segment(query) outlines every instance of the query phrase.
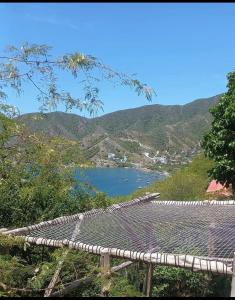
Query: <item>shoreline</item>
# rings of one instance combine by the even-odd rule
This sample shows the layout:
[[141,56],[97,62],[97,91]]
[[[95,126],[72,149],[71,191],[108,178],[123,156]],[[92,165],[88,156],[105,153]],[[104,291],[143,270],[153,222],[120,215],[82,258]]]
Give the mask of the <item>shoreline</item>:
[[159,171],[150,169],[143,167],[122,167],[120,168],[133,169],[140,170],[145,172],[154,173],[163,174],[161,175],[169,176],[169,173],[166,171]]
[[110,168],[117,169],[133,169],[145,172],[152,173],[156,173],[161,175],[165,175],[163,176],[167,177],[171,174],[169,172],[165,171],[161,171],[149,169],[145,167],[130,166],[126,167],[118,166],[105,166],[97,165],[99,166],[95,165],[97,166],[85,167],[86,168],[103,168],[112,169]]

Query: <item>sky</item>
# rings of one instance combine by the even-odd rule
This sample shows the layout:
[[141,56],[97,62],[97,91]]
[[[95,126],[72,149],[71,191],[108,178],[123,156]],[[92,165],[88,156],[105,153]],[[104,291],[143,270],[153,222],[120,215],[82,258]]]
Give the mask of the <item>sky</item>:
[[[136,73],[140,80],[154,88],[157,94],[150,103],[142,96],[138,95],[127,87],[114,87],[109,84],[102,84],[101,97],[104,103],[104,112],[100,111],[98,115],[114,111],[151,104],[162,104],[167,105],[188,103],[196,99],[210,97],[225,92],[227,83],[226,74],[235,69],[235,41],[234,37],[235,19],[235,3],[17,3],[0,3],[0,53],[3,53],[5,46],[9,44],[19,46],[26,42],[41,44],[47,44],[53,47],[52,54],[56,56],[77,51],[95,56],[115,69],[129,74]],[[27,85],[23,95],[18,98],[15,93],[10,92],[8,99],[9,103],[16,104],[22,113],[38,111],[40,105],[37,101],[35,87]],[[62,76],[61,81],[64,89],[71,91],[74,96],[79,93],[79,83]],[[62,106],[57,110],[64,110]],[[73,113],[81,113],[74,110]],[[87,116],[85,111],[82,115]]]

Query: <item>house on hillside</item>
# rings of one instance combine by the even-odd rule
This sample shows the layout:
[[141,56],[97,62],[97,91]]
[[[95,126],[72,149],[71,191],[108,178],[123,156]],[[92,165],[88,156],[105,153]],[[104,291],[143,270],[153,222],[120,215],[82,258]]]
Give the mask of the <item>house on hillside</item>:
[[114,160],[116,156],[114,153],[108,153],[108,159]]
[[213,195],[214,194],[223,196],[228,197],[232,196],[232,193],[229,188],[226,187],[224,183],[224,185],[219,182],[215,180],[212,180],[209,185],[206,192]]
[[121,164],[122,163],[126,163],[128,158],[125,154],[123,157],[123,159],[120,159]]
[[155,156],[154,158],[155,162],[160,162],[162,164],[167,164],[167,157],[165,156]]

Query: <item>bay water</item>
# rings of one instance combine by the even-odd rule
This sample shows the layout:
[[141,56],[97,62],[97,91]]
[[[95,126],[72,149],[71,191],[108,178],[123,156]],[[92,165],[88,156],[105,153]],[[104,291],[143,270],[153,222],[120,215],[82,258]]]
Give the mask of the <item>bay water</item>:
[[89,185],[94,186],[98,190],[106,193],[110,196],[117,196],[128,195],[132,193],[136,190],[147,186],[151,184],[156,181],[160,181],[165,179],[166,175],[165,174],[153,171],[147,171],[139,169],[129,168],[88,168],[86,169],[77,169],[75,173],[75,177],[80,181]]

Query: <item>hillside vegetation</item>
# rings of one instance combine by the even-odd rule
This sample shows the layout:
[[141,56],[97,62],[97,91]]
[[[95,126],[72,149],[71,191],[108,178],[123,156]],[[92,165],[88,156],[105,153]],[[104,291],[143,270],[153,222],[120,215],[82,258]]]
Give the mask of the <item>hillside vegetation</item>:
[[203,200],[207,198],[206,191],[208,185],[210,181],[208,177],[208,171],[213,165],[212,161],[204,157],[204,154],[194,158],[191,164],[181,169],[176,171],[164,181],[156,183],[140,191],[142,192],[137,191],[133,196],[137,196],[147,191],[152,192],[156,191],[160,193],[162,200]]
[[[8,175],[0,186],[3,204],[1,207],[2,225],[9,227],[22,226],[68,214],[85,211],[94,208],[106,207],[114,202],[126,201],[144,193],[148,191],[160,191],[162,199],[175,199],[180,200],[185,199],[203,199],[208,182],[207,171],[211,166],[212,162],[202,156],[195,158],[193,162],[181,170],[175,172],[166,180],[139,191],[128,197],[109,198],[102,194],[98,194],[95,198],[79,192],[71,193],[71,188],[75,180],[67,173],[61,172],[59,167],[61,162],[61,150],[53,144],[33,144],[27,138],[25,146],[25,160],[31,164],[38,173],[38,177],[28,175],[29,170],[24,168],[24,164],[16,167],[14,163],[17,153],[15,149],[12,150],[11,161],[5,158],[4,151],[0,152],[2,160],[6,165],[2,164],[3,170],[8,169]],[[3,285],[0,289],[0,296],[42,296],[54,273],[63,254],[64,249],[49,249],[42,246],[30,246],[17,239],[9,239],[0,235],[0,275]],[[154,269],[153,283],[154,282],[153,296],[229,296],[230,279],[199,273],[194,273],[189,270],[160,266]],[[71,250],[63,265],[60,277],[62,283],[58,283],[56,287],[58,290],[64,284],[88,276],[93,276],[95,281],[72,292],[73,296],[100,296],[102,281],[96,276],[99,271],[99,261],[97,256],[93,256],[87,253]],[[122,272],[121,276],[113,276],[110,296],[139,296],[144,295],[144,279],[146,272],[146,265],[137,264]],[[5,135],[1,134],[3,139],[14,135],[17,128],[11,121],[3,120],[7,124]],[[32,146],[34,146],[36,155],[32,155]],[[71,151],[70,147],[66,150]]]
[[209,98],[196,100],[185,105],[148,105],[133,109],[128,109],[107,114],[103,116],[91,119],[86,118],[73,114],[59,112],[55,112],[42,115],[35,113],[22,115],[19,119],[23,121],[32,132],[42,132],[50,136],[61,136],[70,140],[79,140],[84,150],[89,150],[88,157],[99,165],[108,160],[108,153],[113,153],[120,158],[127,154],[128,162],[137,163],[141,161],[145,165],[152,165],[152,160],[142,153],[147,152],[153,157],[158,150],[159,155],[171,154],[176,156],[179,162],[187,156],[191,157],[196,150],[200,149],[199,142],[202,137],[209,129],[211,121],[211,116],[208,110],[216,104],[221,95],[219,95]]

